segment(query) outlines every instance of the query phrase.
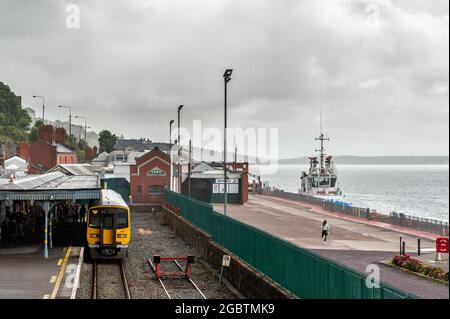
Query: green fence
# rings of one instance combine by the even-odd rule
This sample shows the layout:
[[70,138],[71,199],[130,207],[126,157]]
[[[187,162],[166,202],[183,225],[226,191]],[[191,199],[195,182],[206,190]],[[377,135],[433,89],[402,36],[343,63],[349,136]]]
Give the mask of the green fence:
[[384,285],[379,288],[366,288],[366,277],[315,254],[255,228],[225,216],[214,211],[212,206],[173,192],[165,191],[165,202],[170,203],[174,206],[181,209],[181,216],[211,235],[214,241],[221,245],[280,285],[300,298],[313,299],[405,299],[409,296]]

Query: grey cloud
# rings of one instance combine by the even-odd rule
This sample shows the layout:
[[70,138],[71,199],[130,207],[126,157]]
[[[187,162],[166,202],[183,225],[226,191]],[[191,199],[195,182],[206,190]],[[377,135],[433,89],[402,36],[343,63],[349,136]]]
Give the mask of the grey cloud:
[[[55,107],[59,104],[73,105],[77,113],[88,116],[93,127],[98,130],[105,128],[130,137],[147,137],[154,140],[167,140],[169,120],[176,118],[176,106],[184,103],[183,123],[189,124],[195,119],[201,119],[204,126],[222,127],[223,84],[221,77],[224,68],[233,67],[235,71],[230,87],[230,125],[241,127],[278,127],[280,131],[280,149],[282,157],[306,155],[314,150],[314,138],[318,132],[319,92],[323,92],[323,105],[326,130],[333,140],[328,149],[337,154],[419,154],[448,154],[448,1],[364,0],[327,1],[323,0],[268,0],[126,1],[78,1],[81,8],[81,30],[69,30],[64,27],[65,5],[76,1],[24,1],[0,0],[0,80],[10,85],[17,94],[23,95],[24,104],[38,108],[40,104],[31,98],[34,93],[48,96],[50,117],[62,119],[67,114]],[[380,29],[367,28],[367,4],[377,4],[380,10]]]

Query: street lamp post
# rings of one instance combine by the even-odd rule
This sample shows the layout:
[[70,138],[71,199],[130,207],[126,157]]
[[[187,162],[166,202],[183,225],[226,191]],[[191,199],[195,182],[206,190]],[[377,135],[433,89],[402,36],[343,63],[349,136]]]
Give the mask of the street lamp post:
[[84,134],[85,132],[84,136],[84,139],[87,145],[87,117],[81,116],[75,116],[75,118],[80,119],[84,119]]
[[231,77],[233,70],[231,69],[227,69],[223,75],[224,79],[224,161],[223,165],[224,173],[224,214],[226,217],[227,213],[227,159],[227,84],[231,81]]
[[42,111],[42,121],[45,126],[45,98],[46,97],[42,96],[33,95],[33,98],[41,98],[43,102]]
[[65,108],[69,109],[69,138],[71,138],[72,134],[72,117],[71,106],[64,106],[60,105],[59,108]]
[[175,121],[176,120],[171,120],[169,126],[169,136],[170,134],[169,143],[169,147],[170,165],[170,181],[169,185],[171,192],[173,188],[173,171],[174,165],[173,167],[172,150],[172,127]]
[[182,189],[181,186],[182,181],[181,168],[181,157],[182,153],[181,138],[180,128],[181,118],[181,110],[183,109],[184,105],[180,105],[178,108],[178,145],[179,143],[178,152],[178,190],[180,194]]

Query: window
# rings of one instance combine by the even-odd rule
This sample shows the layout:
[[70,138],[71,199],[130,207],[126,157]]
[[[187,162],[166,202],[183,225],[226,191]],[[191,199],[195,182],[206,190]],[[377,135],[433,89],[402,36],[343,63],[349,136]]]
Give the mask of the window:
[[127,228],[128,226],[128,216],[127,212],[123,210],[119,210],[117,214],[117,219],[116,228],[119,229]]
[[161,185],[153,185],[149,187],[149,193],[152,194],[163,194],[164,192],[164,187]]
[[331,187],[336,187],[337,178],[332,178],[331,181]]
[[102,208],[98,209],[92,210],[89,213],[89,227],[96,228],[100,228],[101,224],[105,229],[113,229],[115,224],[115,229],[122,229],[128,227],[128,214],[127,210],[119,208]]
[[137,193],[140,194],[142,193],[142,185],[138,185],[137,188]]
[[320,178],[320,186],[329,186],[330,180],[329,178]]
[[97,228],[100,227],[100,215],[95,215],[92,213],[90,213],[89,218],[89,227],[93,228]]
[[103,227],[106,229],[113,229],[114,223],[114,216],[109,214],[103,216]]

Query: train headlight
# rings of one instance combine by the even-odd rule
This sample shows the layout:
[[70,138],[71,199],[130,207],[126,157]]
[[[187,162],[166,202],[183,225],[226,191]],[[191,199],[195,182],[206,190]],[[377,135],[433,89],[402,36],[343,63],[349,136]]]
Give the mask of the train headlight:
[[99,234],[90,234],[90,238],[99,238],[100,237]]

